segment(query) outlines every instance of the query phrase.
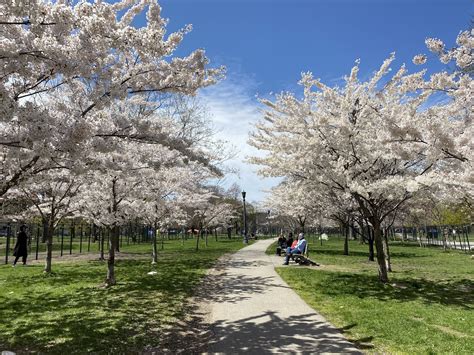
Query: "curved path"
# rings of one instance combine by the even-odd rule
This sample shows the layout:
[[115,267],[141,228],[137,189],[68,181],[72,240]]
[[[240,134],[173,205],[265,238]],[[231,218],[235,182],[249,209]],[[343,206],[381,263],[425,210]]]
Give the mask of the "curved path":
[[213,335],[209,345],[209,352],[214,353],[330,353],[361,353],[343,337],[341,333],[310,307],[279,277],[273,267],[282,265],[283,257],[265,255],[265,250],[274,240],[261,240],[235,253],[209,276],[217,282],[208,294],[205,310]]

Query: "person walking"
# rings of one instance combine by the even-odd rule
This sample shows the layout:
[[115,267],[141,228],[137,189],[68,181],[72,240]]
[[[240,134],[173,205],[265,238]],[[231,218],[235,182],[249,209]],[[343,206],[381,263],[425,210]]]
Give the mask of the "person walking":
[[14,259],[13,267],[15,267],[17,262],[20,257],[22,257],[23,266],[24,264],[25,266],[27,261],[28,247],[29,239],[27,234],[26,231],[26,227],[27,226],[24,225],[20,226],[20,231],[17,236],[17,240],[14,249],[13,256],[15,256],[15,261]]

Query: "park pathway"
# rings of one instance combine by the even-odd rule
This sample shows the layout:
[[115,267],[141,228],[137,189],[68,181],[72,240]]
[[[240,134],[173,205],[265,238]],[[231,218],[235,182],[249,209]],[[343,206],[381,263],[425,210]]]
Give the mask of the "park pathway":
[[274,353],[360,353],[341,333],[310,307],[279,277],[273,267],[282,265],[283,257],[265,255],[265,250],[274,240],[261,240],[235,253],[216,270],[214,275],[210,275],[218,286],[214,285],[205,305],[213,335],[209,345],[209,353],[251,353],[255,354]]

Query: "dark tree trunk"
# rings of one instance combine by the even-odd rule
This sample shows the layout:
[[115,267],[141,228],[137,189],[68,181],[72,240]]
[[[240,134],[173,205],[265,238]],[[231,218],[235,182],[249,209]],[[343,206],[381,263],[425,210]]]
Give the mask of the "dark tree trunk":
[[202,224],[199,225],[199,230],[197,234],[196,243],[196,251],[200,250],[199,249],[199,244],[202,231]]
[[43,237],[46,237],[46,256],[44,272],[47,273],[51,273],[52,271],[52,256],[53,244],[54,226],[53,222],[48,222],[50,223],[46,223],[47,228]]
[[115,250],[116,252],[120,252],[120,226],[118,226],[113,229],[115,238],[116,238],[116,248]]
[[157,227],[155,224],[153,234],[153,242],[152,263],[153,265],[157,263],[157,235],[156,230],[157,232]]
[[378,267],[379,280],[383,283],[387,283],[389,279],[388,278],[388,274],[383,244],[383,239],[381,227],[379,221],[374,218],[373,219],[374,237],[374,241],[376,249],[376,256]]
[[48,238],[49,230],[49,223],[47,219],[44,219],[43,222],[43,228],[42,243],[46,243]]
[[344,250],[343,255],[349,255],[349,247],[348,243],[349,235],[349,230],[350,228],[348,224],[343,226],[344,234]]
[[114,268],[115,262],[115,255],[116,245],[118,242],[117,234],[118,226],[115,226],[112,228],[108,228],[108,232],[110,237],[109,242],[108,259],[107,264],[108,268],[107,273],[107,277],[105,281],[106,286],[112,286],[116,284],[115,272]]
[[195,250],[197,251],[199,250],[199,246],[200,236],[201,233],[199,233],[201,232],[197,233],[196,238],[196,246]]
[[99,227],[99,243],[100,241],[99,248],[100,253],[99,260],[103,261],[104,259],[105,261],[104,252],[105,234],[102,228],[103,227]]
[[369,248],[369,261],[375,261],[374,256],[374,242],[373,231],[371,227],[367,225],[368,240]]

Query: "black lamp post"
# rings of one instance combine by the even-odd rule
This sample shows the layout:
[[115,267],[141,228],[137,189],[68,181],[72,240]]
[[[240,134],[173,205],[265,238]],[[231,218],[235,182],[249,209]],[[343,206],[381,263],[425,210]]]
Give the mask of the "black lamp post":
[[271,212],[269,209],[267,212],[267,216],[269,232],[269,233],[272,238],[272,232],[271,223],[270,216]]
[[246,192],[244,191],[242,191],[243,203],[243,217],[244,235],[244,243],[247,244],[248,244],[247,227],[246,210],[246,206],[245,202]]

